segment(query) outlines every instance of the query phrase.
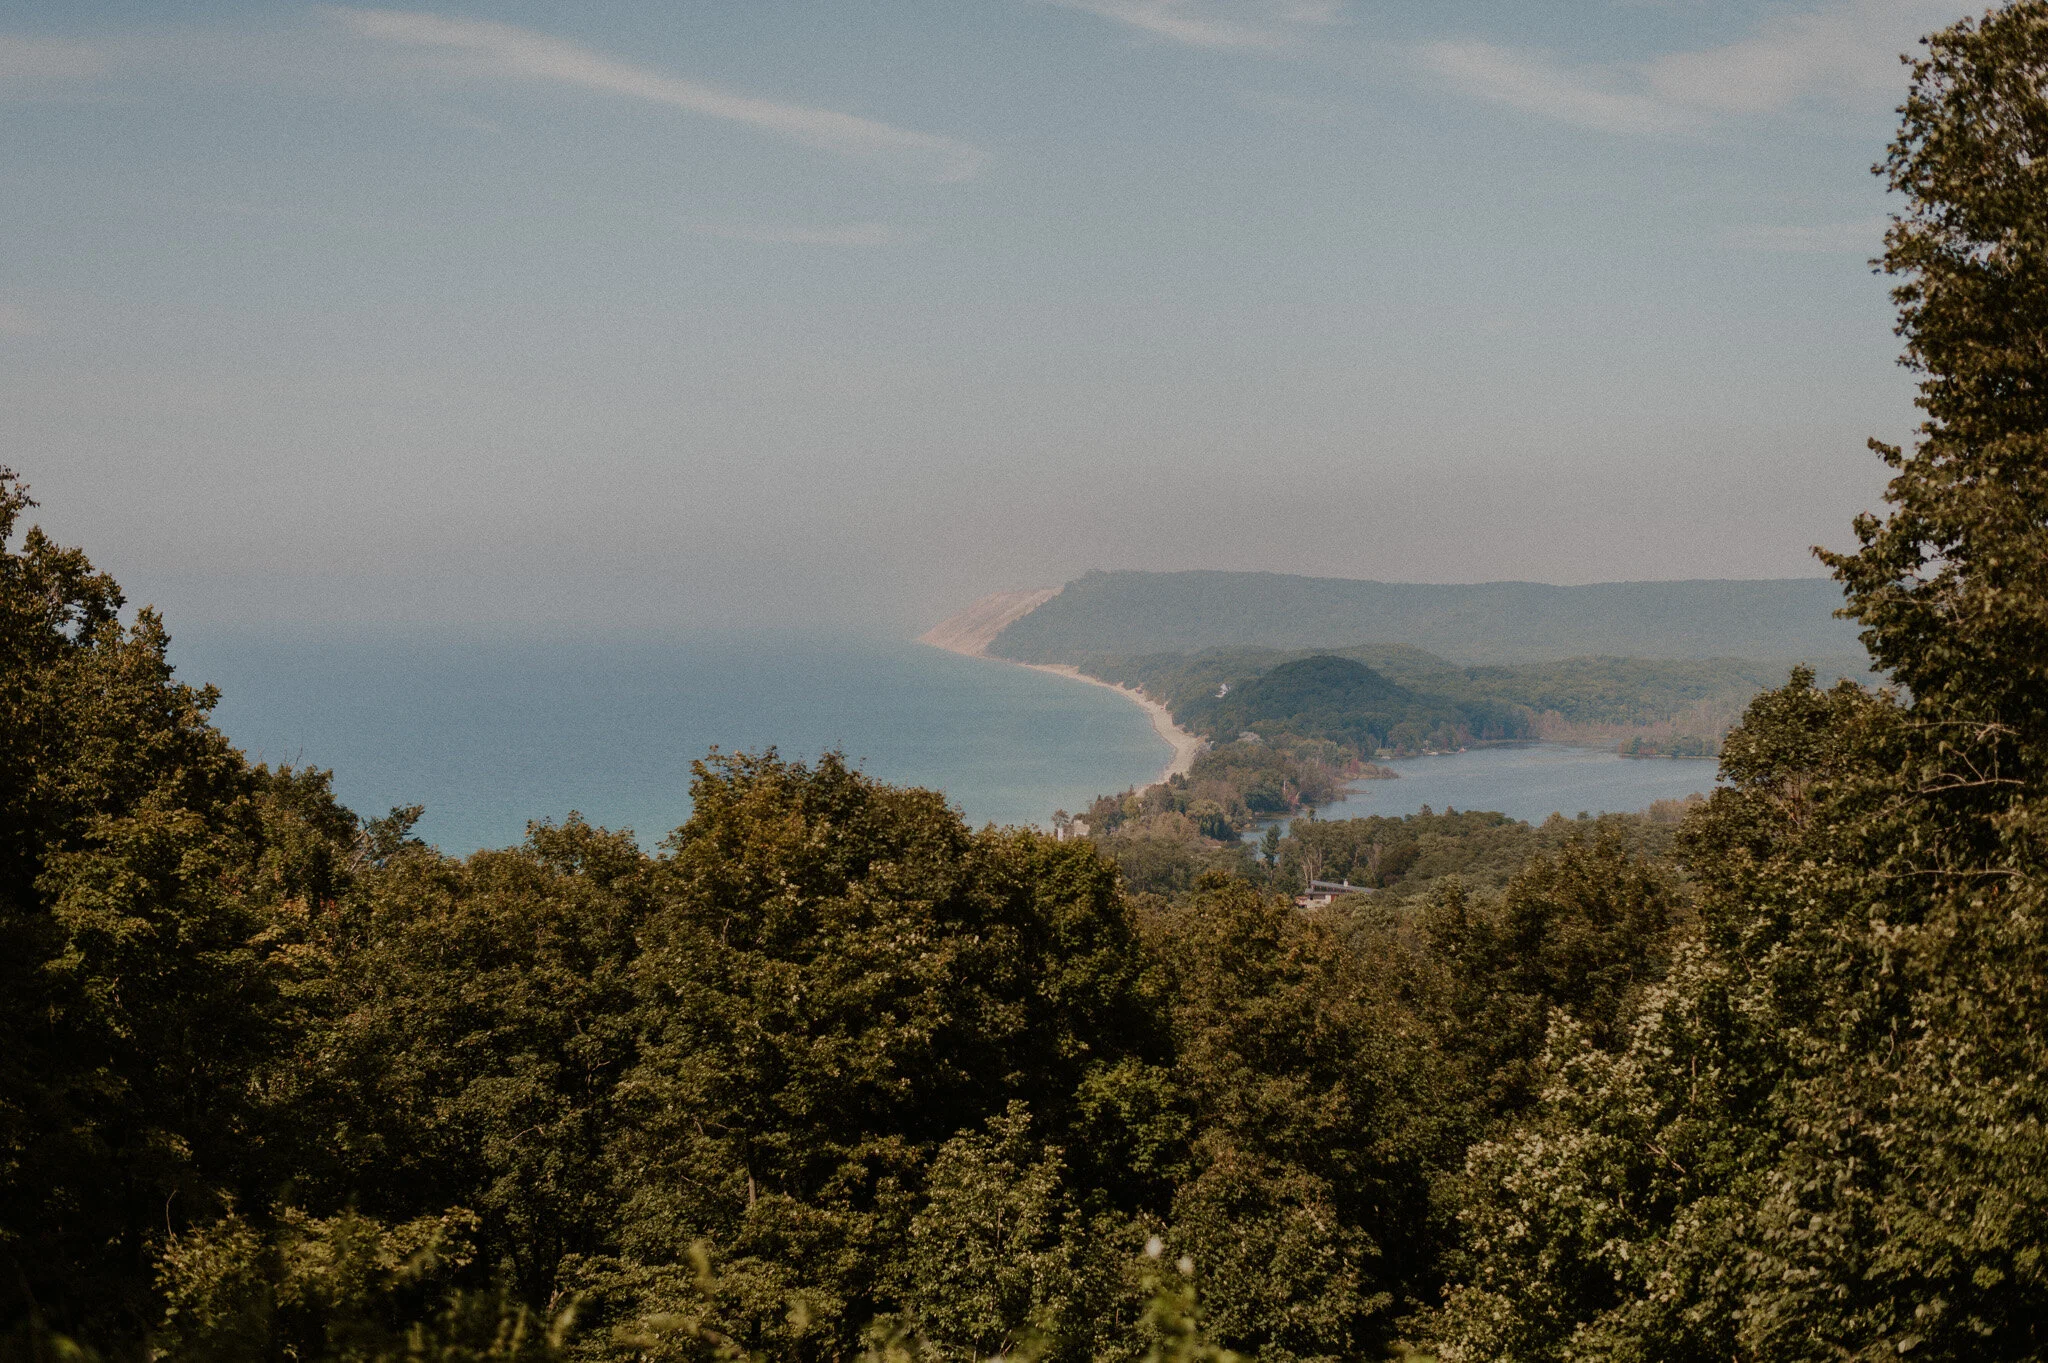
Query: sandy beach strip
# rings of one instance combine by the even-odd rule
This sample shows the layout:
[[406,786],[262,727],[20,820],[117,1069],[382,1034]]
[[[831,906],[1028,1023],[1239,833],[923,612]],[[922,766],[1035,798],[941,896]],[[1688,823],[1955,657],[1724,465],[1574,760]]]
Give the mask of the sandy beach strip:
[[1158,736],[1172,748],[1172,757],[1157,780],[1161,782],[1188,772],[1208,742],[1176,725],[1168,708],[1138,690],[1086,675],[1071,665],[1019,663],[989,654],[986,648],[1008,626],[1059,594],[1061,587],[991,593],[924,633],[917,642],[959,654],[1019,666],[1111,689],[1145,709]]
[[1186,774],[1207,745],[1206,740],[1178,726],[1166,706],[1137,690],[1083,674],[1072,665],[1019,663],[1015,665],[1110,689],[1139,705],[1150,717],[1155,731],[1173,750],[1172,757],[1157,779],[1162,783],[1177,774]]

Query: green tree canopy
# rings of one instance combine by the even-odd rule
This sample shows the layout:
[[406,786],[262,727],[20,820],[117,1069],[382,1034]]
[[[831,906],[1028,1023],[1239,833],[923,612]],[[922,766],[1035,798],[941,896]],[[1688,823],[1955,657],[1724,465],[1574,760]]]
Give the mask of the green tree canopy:
[[1913,451],[1879,448],[1894,469],[1888,515],[1858,520],[1859,551],[1823,555],[1846,584],[1868,648],[1911,699],[1813,687],[1810,673],[1759,699],[1722,749],[1726,788],[1687,827],[1683,859],[1698,887],[1703,938],[1645,1004],[1623,1054],[1609,1057],[1569,1027],[1551,1036],[1552,1084],[1527,1126],[1473,1151],[1467,1222],[1476,1276],[1450,1303],[1446,1355],[1464,1360],[1602,1357],[2037,1359],[2048,1346],[2048,1275],[2041,1230],[2048,1203],[2048,1069],[2042,988],[2048,969],[2041,799],[2048,785],[2048,628],[2048,177],[2048,5],[2022,0],[1930,37],[1883,174],[1905,198],[1884,252],[1927,419]]

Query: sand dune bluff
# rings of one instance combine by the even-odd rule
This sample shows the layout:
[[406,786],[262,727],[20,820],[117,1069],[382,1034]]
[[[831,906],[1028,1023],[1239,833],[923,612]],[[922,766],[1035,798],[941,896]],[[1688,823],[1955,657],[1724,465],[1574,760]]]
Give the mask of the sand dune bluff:
[[919,636],[918,642],[963,654],[982,656],[990,643],[1008,626],[1059,594],[1062,588],[1003,591],[986,596]]

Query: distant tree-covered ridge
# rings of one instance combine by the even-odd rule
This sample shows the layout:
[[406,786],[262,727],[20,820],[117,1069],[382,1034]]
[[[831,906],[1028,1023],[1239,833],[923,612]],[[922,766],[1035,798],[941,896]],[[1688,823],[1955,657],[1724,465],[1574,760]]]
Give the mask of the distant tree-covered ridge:
[[[1608,746],[1638,738],[1668,747],[1713,745],[1756,693],[1783,683],[1790,666],[1739,659],[1665,660],[1590,657],[1514,665],[1465,666],[1401,645],[1370,645],[1326,651],[1216,649],[1194,654],[1092,655],[1079,660],[1082,672],[1143,691],[1166,704],[1180,724],[1222,742],[1245,730],[1327,739],[1369,750],[1379,745],[1409,752],[1498,739],[1543,737]],[[1862,659],[1840,658],[1819,676],[1867,679]],[[1340,659],[1371,670],[1375,683],[1340,665]]]
[[1861,654],[1854,627],[1832,615],[1844,603],[1840,584],[1828,579],[1608,583],[1573,587],[1518,582],[1438,585],[1211,571],[1163,572],[1089,572],[1002,629],[986,647],[991,655],[1029,663],[1076,663],[1084,656],[1195,653],[1214,648],[1334,649],[1365,644],[1401,644],[1467,663],[1523,663],[1593,655],[1661,659],[1737,658],[1813,662]]

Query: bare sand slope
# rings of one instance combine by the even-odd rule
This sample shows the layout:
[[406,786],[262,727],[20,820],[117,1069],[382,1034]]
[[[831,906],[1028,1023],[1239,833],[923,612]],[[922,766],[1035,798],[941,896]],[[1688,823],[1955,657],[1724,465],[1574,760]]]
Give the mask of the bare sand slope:
[[1062,588],[998,592],[984,597],[962,611],[948,618],[919,637],[921,643],[972,656],[982,656],[990,643],[1008,626],[1058,594]]
[[[985,658],[987,646],[1008,626],[1060,593],[1060,588],[997,592],[983,598],[919,636],[918,642],[967,655]],[[1057,664],[1014,664],[1111,689],[1145,709],[1158,735],[1172,748],[1172,757],[1158,779],[1164,781],[1191,768],[1197,756],[1208,746],[1205,740],[1175,725],[1168,707],[1138,691],[1082,674],[1073,666]]]

